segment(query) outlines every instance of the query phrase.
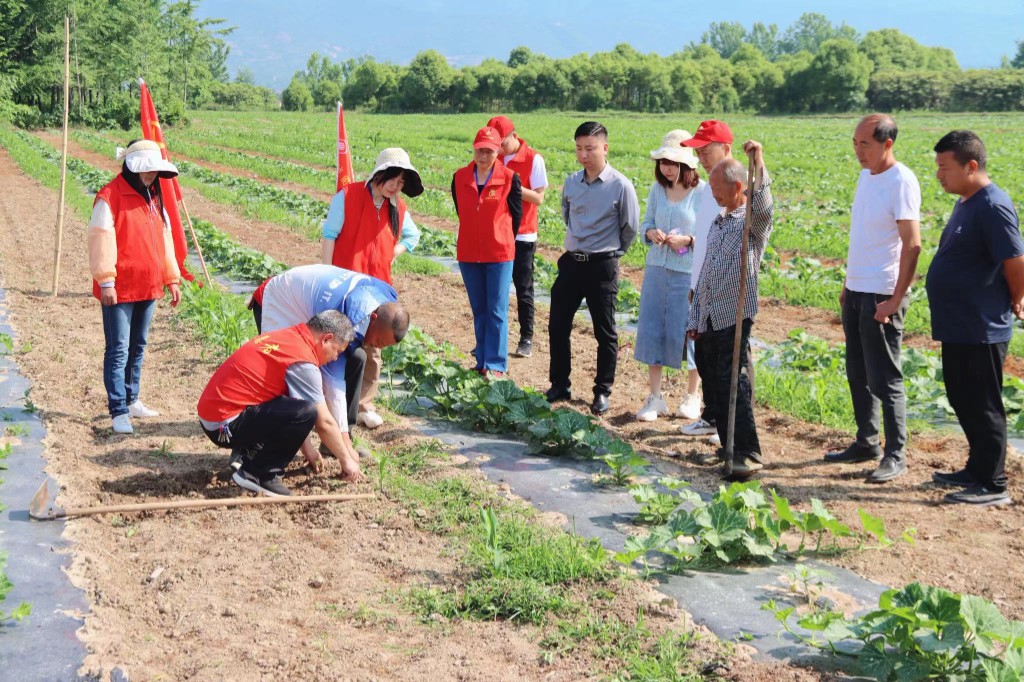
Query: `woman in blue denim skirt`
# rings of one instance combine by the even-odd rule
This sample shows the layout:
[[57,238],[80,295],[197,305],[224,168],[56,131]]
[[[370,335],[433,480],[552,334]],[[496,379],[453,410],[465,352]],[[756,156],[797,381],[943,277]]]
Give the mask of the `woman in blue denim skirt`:
[[684,130],[674,130],[665,135],[659,149],[653,151],[655,183],[650,190],[645,216],[640,232],[648,250],[641,294],[639,319],[634,356],[639,361],[649,365],[650,393],[637,415],[639,421],[653,421],[670,412],[661,392],[663,367],[681,368],[685,356],[688,370],[687,392],[676,413],[680,416],[694,420],[700,413],[700,397],[697,391],[699,381],[693,358],[693,342],[686,341],[695,220],[701,197],[702,182],[697,173],[698,161],[692,150],[680,144],[692,136]]

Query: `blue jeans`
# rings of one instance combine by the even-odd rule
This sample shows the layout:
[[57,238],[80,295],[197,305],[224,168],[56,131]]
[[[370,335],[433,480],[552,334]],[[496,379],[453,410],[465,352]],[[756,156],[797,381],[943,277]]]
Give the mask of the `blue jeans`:
[[508,334],[508,310],[513,261],[493,263],[459,263],[474,319],[474,328],[477,346],[475,369],[479,369],[503,372],[507,372]]
[[101,307],[105,339],[105,348],[103,368],[103,379],[108,398],[108,411],[113,418],[128,413],[128,406],[139,398],[141,370],[148,333],[155,307],[155,299]]

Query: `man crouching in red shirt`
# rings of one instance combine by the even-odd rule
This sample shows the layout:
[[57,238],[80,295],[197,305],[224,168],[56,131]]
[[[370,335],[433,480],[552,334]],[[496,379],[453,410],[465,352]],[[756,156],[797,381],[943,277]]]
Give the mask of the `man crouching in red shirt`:
[[253,338],[231,355],[212,376],[198,403],[198,413],[203,430],[217,446],[232,449],[233,482],[246,489],[268,495],[290,495],[291,491],[282,482],[281,473],[301,449],[310,467],[316,472],[323,471],[321,454],[305,439],[314,428],[321,440],[341,461],[345,480],[356,481],[364,479],[358,462],[345,454],[340,431],[326,404],[319,367],[337,359],[355,336],[349,318],[334,309],[318,314],[307,322]]

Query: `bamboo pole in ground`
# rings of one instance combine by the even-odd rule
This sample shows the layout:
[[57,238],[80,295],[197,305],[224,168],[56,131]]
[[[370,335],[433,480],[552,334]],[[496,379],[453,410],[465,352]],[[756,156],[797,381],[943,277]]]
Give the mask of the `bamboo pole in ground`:
[[67,159],[69,102],[70,66],[70,17],[66,15],[65,20],[64,90],[63,119],[63,129],[61,167],[54,260],[52,290],[52,296],[56,297],[58,288],[64,214]]
[[208,286],[216,286],[216,284],[211,278],[208,271],[196,233],[195,233],[193,224],[183,196],[178,199],[186,219],[193,242],[196,248],[198,258]]

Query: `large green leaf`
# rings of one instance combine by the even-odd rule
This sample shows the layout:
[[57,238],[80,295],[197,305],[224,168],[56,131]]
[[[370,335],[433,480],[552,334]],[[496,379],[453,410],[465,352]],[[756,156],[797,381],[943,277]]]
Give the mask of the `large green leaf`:
[[968,629],[975,635],[975,646],[980,653],[989,654],[994,650],[993,638],[1006,638],[1009,633],[1009,623],[993,603],[980,597],[965,594],[961,599],[960,612]]
[[877,639],[865,644],[858,657],[859,664],[863,673],[881,682],[888,682],[896,663],[895,659],[884,650],[883,640]]
[[507,408],[516,403],[522,398],[523,392],[514,382],[506,380],[502,380],[489,383],[484,399],[488,404]]

